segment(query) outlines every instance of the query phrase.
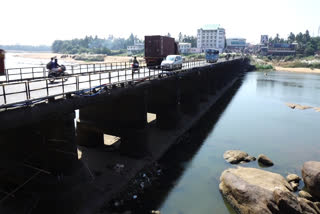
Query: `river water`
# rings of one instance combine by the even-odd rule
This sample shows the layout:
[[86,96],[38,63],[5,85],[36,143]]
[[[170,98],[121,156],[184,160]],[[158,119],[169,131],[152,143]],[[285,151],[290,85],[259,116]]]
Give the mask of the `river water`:
[[[207,214],[211,213],[224,214],[235,213],[227,202],[225,202],[219,191],[219,177],[224,170],[232,166],[223,159],[223,154],[226,150],[237,149],[245,151],[256,157],[262,153],[273,159],[275,166],[265,169],[285,176],[292,172],[301,176],[301,169],[303,162],[311,160],[320,161],[320,141],[319,123],[320,113],[312,109],[304,110],[292,109],[286,106],[286,102],[301,104],[320,108],[320,75],[314,74],[304,74],[284,72],[269,72],[266,77],[263,72],[252,72],[245,75],[239,87],[233,89],[232,94],[228,96],[227,100],[215,106],[202,122],[191,131],[191,141],[176,146],[160,161],[166,168],[163,175],[157,184],[143,195],[142,204],[131,209],[141,209],[142,212],[148,210],[159,210],[165,214]],[[256,161],[242,165],[249,167],[261,168]]]

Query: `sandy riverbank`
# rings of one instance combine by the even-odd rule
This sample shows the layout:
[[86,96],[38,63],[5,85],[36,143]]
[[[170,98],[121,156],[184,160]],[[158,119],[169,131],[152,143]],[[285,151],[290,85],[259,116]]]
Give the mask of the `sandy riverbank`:
[[[15,56],[24,58],[39,59],[46,59],[50,60],[50,58],[55,57],[59,59],[62,59],[65,61],[77,63],[88,63],[88,62],[76,60],[71,57],[74,55],[70,55],[55,53],[43,52],[41,53],[19,53],[15,54]],[[125,56],[106,56],[104,59],[105,64],[106,63],[121,62],[128,62],[133,57]],[[143,58],[138,58],[138,60],[143,60]],[[62,56],[67,56],[69,57],[64,57],[62,58]],[[95,62],[89,62],[92,63],[97,63]]]
[[307,73],[320,73],[320,69],[303,68],[289,68],[278,66],[272,66],[274,67],[276,71],[281,71],[292,72]]

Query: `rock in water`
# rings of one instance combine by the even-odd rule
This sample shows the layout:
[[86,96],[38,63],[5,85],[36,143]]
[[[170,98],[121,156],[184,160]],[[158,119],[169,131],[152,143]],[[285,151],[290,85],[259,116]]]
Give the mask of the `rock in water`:
[[297,182],[299,182],[301,179],[298,175],[294,174],[289,174],[286,178],[289,183],[292,181]]
[[320,162],[312,161],[308,161],[303,164],[302,171],[302,175],[305,185],[309,191],[310,194],[315,197],[320,198]]
[[239,167],[235,169],[228,169],[223,172],[220,178],[220,183],[219,187],[222,194],[237,211],[242,214],[253,213],[261,214],[266,213],[275,213],[279,209],[274,198],[273,193],[276,189],[284,192],[288,192],[293,191],[292,188],[285,178],[278,174],[254,168],[247,168]]
[[238,213],[243,214],[308,214],[310,213],[319,214],[319,204],[316,202],[312,202],[306,199],[298,197],[292,192],[292,188],[285,178],[278,174],[254,168],[249,168],[240,167],[236,168],[228,169],[221,174],[219,189],[223,195],[235,209]]
[[255,157],[250,156],[245,152],[238,150],[229,150],[225,152],[223,156],[226,161],[232,164],[237,164],[243,161],[247,162],[255,160]]
[[294,191],[296,191],[298,189],[299,183],[295,182],[296,181],[293,181],[289,182]]
[[266,156],[267,155],[261,154],[258,156],[258,162],[266,166],[273,166],[274,164],[271,159]]
[[311,194],[303,190],[302,190],[298,192],[298,195],[301,197],[311,201],[313,200],[313,198]]

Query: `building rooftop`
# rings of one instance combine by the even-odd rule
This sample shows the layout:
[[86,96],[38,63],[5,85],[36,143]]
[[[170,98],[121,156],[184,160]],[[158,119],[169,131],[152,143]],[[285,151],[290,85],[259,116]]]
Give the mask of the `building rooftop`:
[[219,24],[206,24],[208,25],[204,25],[201,29],[206,30],[216,30],[220,28],[221,28]]
[[245,40],[247,39],[239,37],[237,38],[238,37],[235,37],[231,38],[227,38],[227,40]]

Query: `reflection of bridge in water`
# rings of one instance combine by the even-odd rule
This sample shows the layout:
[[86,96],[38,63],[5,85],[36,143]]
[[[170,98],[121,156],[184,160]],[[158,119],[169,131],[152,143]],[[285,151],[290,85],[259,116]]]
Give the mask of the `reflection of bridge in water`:
[[[130,178],[146,164],[160,158],[173,142],[193,125],[224,93],[235,81],[244,72],[250,68],[248,59],[237,59],[208,65],[203,62],[190,62],[181,70],[173,72],[164,72],[158,69],[143,69],[138,73],[133,74],[124,70],[101,72],[89,72],[84,75],[76,74],[70,76],[67,82],[61,80],[56,84],[50,85],[47,79],[41,79],[19,82],[3,83],[0,87],[5,88],[2,92],[3,104],[0,113],[1,122],[0,127],[1,158],[0,167],[1,178],[0,185],[1,202],[6,202],[6,206],[0,206],[0,210],[14,210],[23,209],[23,206],[12,206],[18,203],[17,198],[25,198],[22,203],[26,203],[38,213],[54,199],[56,210],[45,210],[49,214],[67,210],[71,213],[75,210],[81,210],[84,214],[89,203],[93,206],[101,206],[113,192],[106,190],[111,187],[120,189],[119,182],[125,183],[126,178],[106,172],[105,161],[109,161],[114,166],[117,154],[123,156]],[[97,149],[92,153],[87,147],[104,148],[104,134],[118,136],[121,141],[119,152],[105,154]],[[147,117],[148,113],[156,114],[156,120],[148,124]],[[74,124],[75,110],[80,110],[76,128]],[[78,158],[77,145],[82,147],[82,157]],[[7,96],[17,97],[17,93],[22,93],[19,101]],[[95,160],[99,152],[101,159]],[[19,87],[19,91],[13,92]],[[129,159],[133,157],[139,159]]]

